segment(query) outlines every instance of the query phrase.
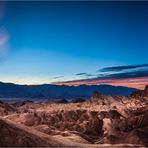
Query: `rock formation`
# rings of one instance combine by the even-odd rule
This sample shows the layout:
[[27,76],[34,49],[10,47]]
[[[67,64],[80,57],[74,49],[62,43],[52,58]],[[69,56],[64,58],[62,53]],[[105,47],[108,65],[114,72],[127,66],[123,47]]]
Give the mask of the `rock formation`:
[[136,91],[131,94],[132,97],[148,97],[148,85],[144,87],[146,88],[143,90]]

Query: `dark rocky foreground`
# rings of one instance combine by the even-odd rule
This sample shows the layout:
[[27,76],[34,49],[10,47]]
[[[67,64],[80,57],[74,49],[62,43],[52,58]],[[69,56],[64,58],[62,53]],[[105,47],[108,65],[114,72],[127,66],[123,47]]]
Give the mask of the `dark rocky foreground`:
[[79,147],[88,146],[123,146],[121,147],[130,146],[148,146],[148,87],[146,87],[145,90],[135,92],[130,96],[126,97],[116,96],[105,96],[100,93],[96,92],[89,101],[77,103],[53,103],[49,102],[45,103],[36,103],[28,101],[21,103],[8,104],[6,103],[0,102],[0,146],[54,146],[58,147],[65,146],[81,146]]

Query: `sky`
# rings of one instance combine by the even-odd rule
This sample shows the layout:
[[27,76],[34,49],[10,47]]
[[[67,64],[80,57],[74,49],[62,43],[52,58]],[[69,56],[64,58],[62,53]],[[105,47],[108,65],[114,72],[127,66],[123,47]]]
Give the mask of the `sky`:
[[148,1],[138,2],[127,1],[119,2],[107,2],[96,1],[92,2],[86,1],[68,1],[54,2],[50,1],[36,2],[27,1],[22,2],[16,1],[15,2],[9,1],[6,2],[0,1],[0,81],[5,82],[10,82],[20,84],[52,84],[77,85],[86,84],[90,85],[109,84],[117,86],[125,86],[139,88],[143,88],[148,82]]

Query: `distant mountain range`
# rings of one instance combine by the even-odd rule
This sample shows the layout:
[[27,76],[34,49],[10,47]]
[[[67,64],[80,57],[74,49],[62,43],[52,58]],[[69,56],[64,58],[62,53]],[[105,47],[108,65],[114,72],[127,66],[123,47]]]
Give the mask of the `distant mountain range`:
[[132,92],[137,90],[138,89],[120,86],[102,85],[90,85],[92,86],[86,85],[74,86],[56,85],[49,84],[37,85],[21,85],[10,83],[4,83],[0,82],[0,97],[1,99],[12,98],[29,99],[33,100],[44,99],[74,99],[81,98],[86,99],[90,98],[94,91],[98,91],[106,95],[121,95],[126,96],[131,94]]

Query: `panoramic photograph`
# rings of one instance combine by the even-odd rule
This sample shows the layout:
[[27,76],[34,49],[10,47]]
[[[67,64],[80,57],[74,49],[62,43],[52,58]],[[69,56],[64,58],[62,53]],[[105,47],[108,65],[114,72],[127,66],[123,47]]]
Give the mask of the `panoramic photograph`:
[[148,147],[148,1],[0,1],[0,147],[101,147],[140,147]]

